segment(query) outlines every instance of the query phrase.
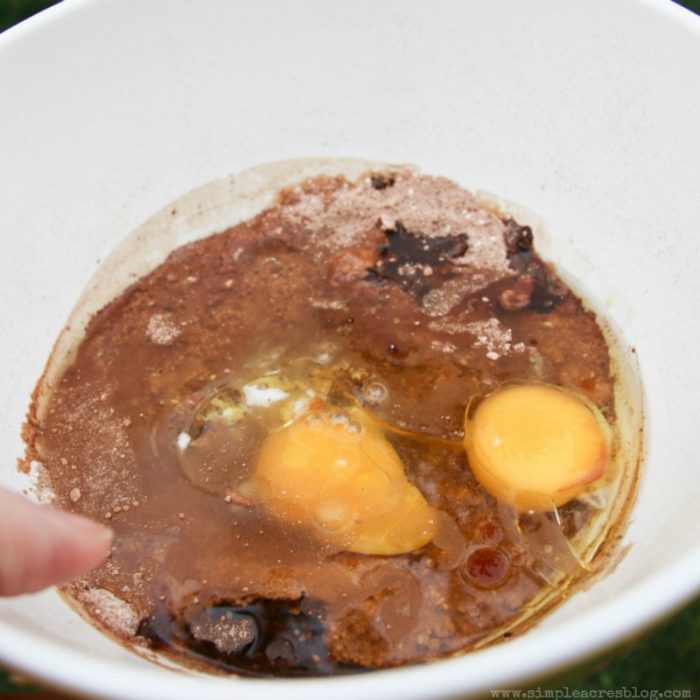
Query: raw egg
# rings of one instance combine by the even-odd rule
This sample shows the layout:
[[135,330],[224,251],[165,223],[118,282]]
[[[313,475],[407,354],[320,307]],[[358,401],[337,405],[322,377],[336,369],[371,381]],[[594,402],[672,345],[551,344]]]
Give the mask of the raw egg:
[[551,509],[562,505],[579,495],[604,474],[610,455],[609,432],[602,416],[583,399],[568,391],[551,385],[537,384],[525,384],[504,387],[487,396],[474,409],[468,409],[465,424],[465,445],[471,469],[484,488],[495,497],[514,506],[518,511]]
[[421,493],[407,478],[399,455],[380,430],[365,413],[357,409],[339,409],[325,407],[308,413],[268,437],[261,450],[253,483],[256,497],[278,518],[292,525],[308,528],[318,538],[343,550],[376,555],[395,555],[415,550],[430,542],[434,533],[436,512],[430,507]]

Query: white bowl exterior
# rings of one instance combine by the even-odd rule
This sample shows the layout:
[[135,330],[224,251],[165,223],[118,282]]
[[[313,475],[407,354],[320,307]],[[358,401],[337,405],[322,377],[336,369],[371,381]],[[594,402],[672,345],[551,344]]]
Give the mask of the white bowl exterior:
[[31,392],[70,309],[96,265],[118,241],[167,202],[202,183],[268,161],[314,155],[347,156],[419,164],[422,169],[526,205],[546,222],[545,253],[586,286],[637,349],[647,405],[646,463],[626,543],[633,545],[618,569],[590,589],[575,596],[525,636],[502,645],[438,664],[349,678],[286,682],[212,678],[164,671],[119,648],[74,615],[52,592],[0,602],[0,659],[60,685],[110,698],[266,697],[283,690],[286,697],[452,697],[521,682],[597,651],[677,606],[700,588],[700,477],[696,466],[700,443],[700,373],[696,368],[700,290],[696,270],[700,201],[700,21],[668,1],[594,0],[585,3],[503,0],[420,2],[414,0],[257,2],[162,0],[131,4],[120,0],[70,0],[0,37],[0,230],[5,248],[0,263],[4,297],[0,397],[0,484],[17,490],[27,485],[13,468],[22,449],[18,432]]

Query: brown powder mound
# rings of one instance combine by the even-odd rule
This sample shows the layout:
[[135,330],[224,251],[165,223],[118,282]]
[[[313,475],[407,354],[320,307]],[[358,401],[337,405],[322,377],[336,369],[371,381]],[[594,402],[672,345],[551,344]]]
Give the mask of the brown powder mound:
[[353,185],[344,181],[318,184],[318,181],[310,181],[286,192],[281,199],[283,220],[302,227],[317,245],[336,250],[345,249],[355,244],[378,224],[385,229],[393,229],[399,221],[408,231],[417,232],[428,238],[465,236],[468,242],[467,251],[450,262],[461,273],[453,284],[463,296],[513,274],[508,264],[504,235],[506,227],[503,221],[492,212],[480,206],[471,194],[448,179],[402,173],[393,176],[391,185],[377,189],[369,175]]

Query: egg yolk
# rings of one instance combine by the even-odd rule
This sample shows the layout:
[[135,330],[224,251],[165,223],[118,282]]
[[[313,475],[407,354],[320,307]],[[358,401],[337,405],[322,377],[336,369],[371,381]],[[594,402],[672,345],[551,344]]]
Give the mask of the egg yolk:
[[399,456],[377,427],[360,411],[325,408],[308,414],[269,436],[262,448],[253,482],[256,495],[276,517],[293,525],[307,527],[320,539],[348,551],[377,555],[394,555],[416,550],[431,541],[435,527],[435,513],[418,490],[407,478]]
[[567,502],[583,492],[589,484],[603,475],[609,458],[609,440],[604,422],[584,400],[565,390],[549,385],[531,384],[505,387],[488,396],[472,411],[468,410],[465,422],[465,445],[471,469],[484,488],[495,497],[512,505],[519,511],[534,510],[550,510]]

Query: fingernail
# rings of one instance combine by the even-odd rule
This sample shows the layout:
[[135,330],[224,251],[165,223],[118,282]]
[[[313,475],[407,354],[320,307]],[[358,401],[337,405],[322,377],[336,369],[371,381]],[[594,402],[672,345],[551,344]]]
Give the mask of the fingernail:
[[97,526],[98,532],[97,530],[96,536],[105,541],[109,541],[113,540],[114,536],[114,532],[111,528],[100,525]]

